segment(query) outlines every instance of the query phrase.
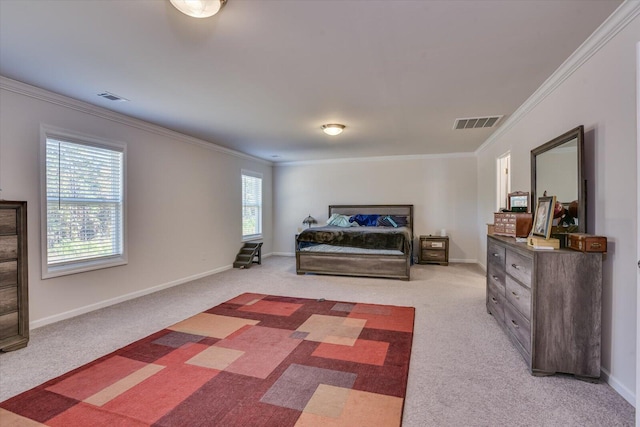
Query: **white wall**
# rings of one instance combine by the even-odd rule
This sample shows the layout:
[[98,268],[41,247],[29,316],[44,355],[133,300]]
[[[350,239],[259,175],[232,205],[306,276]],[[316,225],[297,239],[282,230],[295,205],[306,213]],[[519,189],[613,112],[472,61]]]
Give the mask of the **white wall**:
[[[28,205],[29,285],[30,318],[32,325],[38,326],[195,278],[229,268],[241,244],[241,168],[263,173],[264,218],[264,252],[269,253],[272,247],[272,164],[209,146],[205,143],[166,130],[3,78],[0,95],[0,173],[1,197],[8,200],[26,200]],[[127,205],[129,265],[44,280],[40,278],[40,242],[39,135],[41,123],[80,133],[127,143]]]
[[635,3],[635,17],[588,59],[519,120],[478,153],[478,232],[482,260],[486,260],[486,237],[483,223],[489,221],[495,201],[495,158],[510,148],[512,163],[512,190],[525,190],[530,188],[530,150],[581,124],[585,126],[586,171],[588,182],[588,214],[587,227],[589,233],[607,236],[609,249],[603,263],[604,277],[602,303],[602,367],[609,383],[631,403],[635,405],[636,351],[636,236],[637,230],[636,205],[638,196],[636,158],[636,139],[637,115],[634,90],[635,84],[635,47],[640,35],[640,22]]
[[414,234],[439,234],[442,228],[446,229],[450,239],[450,261],[477,262],[477,241],[475,236],[476,206],[476,161],[473,155],[456,156],[437,156],[418,158],[392,158],[308,163],[279,166],[274,167],[274,219],[274,252],[294,254],[294,236],[299,227],[303,227],[302,220],[310,214],[323,224],[327,221],[328,206],[335,204],[414,204]]

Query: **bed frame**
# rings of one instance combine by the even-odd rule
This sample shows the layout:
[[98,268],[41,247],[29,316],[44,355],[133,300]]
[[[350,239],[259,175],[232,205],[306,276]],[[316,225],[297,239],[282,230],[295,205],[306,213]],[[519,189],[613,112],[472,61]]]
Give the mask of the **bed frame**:
[[[410,271],[412,252],[400,255],[358,254],[307,252],[300,252],[296,243],[296,274],[314,273],[319,274],[374,277],[410,280]],[[406,216],[408,220],[407,226],[411,231],[411,247],[413,243],[413,205],[330,205],[329,210],[329,217],[333,214],[353,215],[358,214],[372,214]]]

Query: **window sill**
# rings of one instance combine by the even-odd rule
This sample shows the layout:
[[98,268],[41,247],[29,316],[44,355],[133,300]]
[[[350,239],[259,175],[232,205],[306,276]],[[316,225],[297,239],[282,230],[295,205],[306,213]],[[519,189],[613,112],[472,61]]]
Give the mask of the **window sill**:
[[128,260],[124,257],[113,258],[66,264],[55,266],[43,266],[42,275],[42,280],[46,279],[63,276],[85,272],[119,266],[128,264]]

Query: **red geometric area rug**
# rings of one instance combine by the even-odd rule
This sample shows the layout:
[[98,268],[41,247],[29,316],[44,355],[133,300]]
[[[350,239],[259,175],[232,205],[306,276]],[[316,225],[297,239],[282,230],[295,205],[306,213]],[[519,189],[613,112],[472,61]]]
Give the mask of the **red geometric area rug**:
[[22,426],[219,426],[223,427],[348,426],[400,426],[406,389],[414,323],[415,308],[318,300],[245,293],[233,299],[125,347],[31,390],[0,403],[0,424]]

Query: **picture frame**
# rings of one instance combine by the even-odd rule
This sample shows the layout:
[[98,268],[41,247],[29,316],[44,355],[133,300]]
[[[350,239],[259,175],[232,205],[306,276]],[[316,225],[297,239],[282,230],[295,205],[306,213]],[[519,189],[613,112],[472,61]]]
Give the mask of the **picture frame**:
[[556,196],[551,196],[549,197],[539,197],[536,208],[531,234],[535,236],[539,236],[545,239],[549,239],[551,232],[553,217],[553,212],[556,202]]
[[511,212],[523,212],[527,213],[530,212],[529,201],[529,192],[516,191],[508,194],[507,203],[507,210]]

